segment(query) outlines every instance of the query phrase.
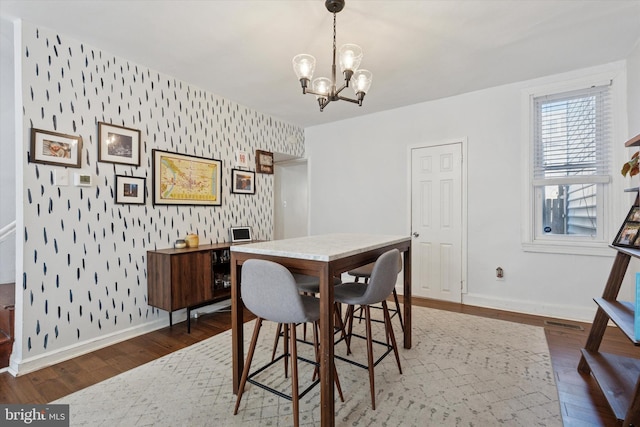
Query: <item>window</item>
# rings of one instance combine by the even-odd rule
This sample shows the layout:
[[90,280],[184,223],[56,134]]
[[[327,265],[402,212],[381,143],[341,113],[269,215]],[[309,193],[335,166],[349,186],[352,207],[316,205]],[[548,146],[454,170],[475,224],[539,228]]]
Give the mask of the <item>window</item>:
[[611,178],[609,153],[611,145],[610,128],[611,121],[610,84],[551,95],[532,97],[533,176],[531,182],[531,189],[533,214],[531,220],[533,243],[568,244],[572,245],[605,243],[605,203]]

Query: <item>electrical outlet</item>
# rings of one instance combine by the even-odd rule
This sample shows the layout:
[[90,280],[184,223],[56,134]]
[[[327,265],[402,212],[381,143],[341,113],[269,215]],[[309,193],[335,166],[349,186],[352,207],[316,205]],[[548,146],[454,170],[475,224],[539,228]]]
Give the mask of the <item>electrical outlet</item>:
[[504,272],[503,268],[499,267],[497,267],[496,270],[496,280],[501,281],[505,280],[504,279]]

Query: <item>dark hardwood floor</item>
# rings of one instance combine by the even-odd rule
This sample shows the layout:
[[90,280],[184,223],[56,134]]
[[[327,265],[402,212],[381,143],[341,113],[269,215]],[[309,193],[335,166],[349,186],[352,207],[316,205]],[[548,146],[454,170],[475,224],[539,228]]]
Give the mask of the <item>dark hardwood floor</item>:
[[[231,327],[231,317],[229,311],[203,315],[192,321],[191,334],[187,334],[184,323],[161,329],[19,377],[14,377],[7,373],[0,374],[0,403],[23,403],[44,404],[96,383],[227,330]],[[423,306],[544,327],[551,355],[560,402],[564,425],[568,427],[581,426],[614,426],[618,425],[595,381],[591,376],[578,373],[577,368],[580,357],[580,350],[586,341],[590,325],[529,315],[415,298],[414,305]],[[627,338],[615,328],[610,327],[606,334],[601,347],[603,351],[640,358],[640,347],[633,347]],[[545,323],[545,321],[555,321],[584,328],[582,330]]]

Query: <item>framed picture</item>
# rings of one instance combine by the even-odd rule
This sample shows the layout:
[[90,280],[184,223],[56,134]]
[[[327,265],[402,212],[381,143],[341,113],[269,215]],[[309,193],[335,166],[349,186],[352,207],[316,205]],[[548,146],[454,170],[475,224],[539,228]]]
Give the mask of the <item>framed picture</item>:
[[256,150],[256,171],[259,173],[273,174],[273,154],[274,153],[260,150]]
[[116,190],[115,203],[122,204],[145,204],[145,183],[146,179],[144,178],[130,176],[116,175],[115,180]]
[[230,239],[232,243],[239,242],[247,242],[252,241],[252,235],[250,227],[230,227]]
[[248,157],[247,152],[238,150],[240,151],[236,151],[236,167],[241,168],[248,168]]
[[153,204],[168,205],[206,205],[221,206],[221,170],[222,162],[218,160],[163,151],[154,149],[153,154]]
[[137,130],[111,124],[100,122],[98,124],[98,161],[105,162],[138,166],[140,165],[141,138],[141,132]]
[[624,222],[614,240],[613,245],[623,247],[633,247],[637,248],[640,247],[640,239],[639,235],[640,227],[640,206],[632,206]]
[[236,169],[232,169],[232,193],[241,194],[255,194],[255,173],[253,172]]
[[82,139],[80,136],[75,136],[44,130],[32,128],[31,133],[30,156],[30,162],[77,168],[81,168],[81,161]]

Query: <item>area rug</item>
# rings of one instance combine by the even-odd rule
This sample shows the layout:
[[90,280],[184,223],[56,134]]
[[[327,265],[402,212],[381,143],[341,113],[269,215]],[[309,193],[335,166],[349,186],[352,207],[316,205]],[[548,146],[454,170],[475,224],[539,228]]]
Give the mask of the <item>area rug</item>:
[[[400,376],[393,353],[375,367],[376,411],[372,410],[367,371],[340,360],[336,364],[345,399],[344,404],[336,397],[336,426],[562,426],[562,420],[550,357],[543,328],[415,306],[413,310],[412,349],[403,349],[401,331],[396,317],[393,321],[399,341],[402,372]],[[234,398],[231,383],[231,335],[228,331],[52,402],[70,404],[70,424],[75,426],[293,426],[291,402],[248,383],[238,414],[233,416]],[[301,399],[299,424],[306,426],[320,426],[319,385]],[[253,366],[260,366],[271,358],[276,327],[265,321]],[[260,379],[289,394],[290,380],[283,377],[283,365],[278,363],[260,375]],[[300,363],[301,390],[312,381],[312,365]],[[352,357],[366,363],[364,341],[355,339]],[[299,352],[313,359],[312,346],[299,344]],[[254,321],[244,324],[247,342],[253,330]],[[346,355],[344,343],[336,345],[336,354]],[[384,340],[384,333],[379,328],[375,333]]]

